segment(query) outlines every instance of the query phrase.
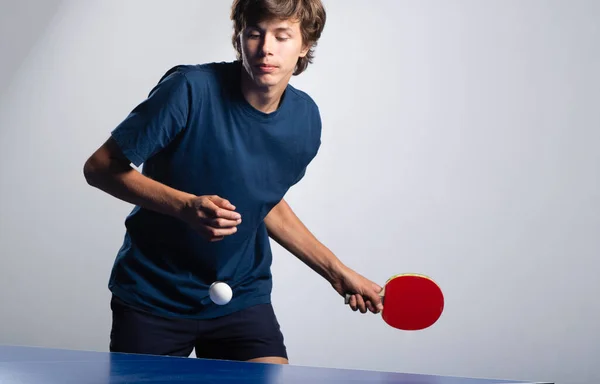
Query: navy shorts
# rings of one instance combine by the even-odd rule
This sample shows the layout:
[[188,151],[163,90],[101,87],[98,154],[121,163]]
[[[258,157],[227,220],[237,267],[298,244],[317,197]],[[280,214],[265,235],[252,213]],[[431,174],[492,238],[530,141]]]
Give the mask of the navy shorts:
[[288,359],[283,336],[271,304],[260,304],[232,314],[215,319],[198,320],[192,319],[170,318],[155,315],[133,308],[114,296],[111,301],[112,317],[112,327],[110,335],[110,352],[179,356],[188,357],[195,348],[195,355],[200,358],[219,359],[243,361],[255,358],[273,356]]

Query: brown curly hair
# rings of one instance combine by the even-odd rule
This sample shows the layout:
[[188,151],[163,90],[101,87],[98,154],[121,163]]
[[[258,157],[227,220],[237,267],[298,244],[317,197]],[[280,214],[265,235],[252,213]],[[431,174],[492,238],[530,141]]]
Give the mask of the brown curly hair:
[[311,46],[305,57],[299,57],[295,70],[293,74],[298,75],[306,70],[308,64],[313,62],[314,58],[314,50],[325,26],[326,16],[326,12],[321,0],[234,0],[231,9],[231,17],[234,29],[232,39],[232,43],[237,53],[238,60],[241,60],[241,49],[239,36],[246,26],[256,24],[262,20],[274,18],[283,19],[291,19],[296,20],[300,23],[300,27],[303,43]]

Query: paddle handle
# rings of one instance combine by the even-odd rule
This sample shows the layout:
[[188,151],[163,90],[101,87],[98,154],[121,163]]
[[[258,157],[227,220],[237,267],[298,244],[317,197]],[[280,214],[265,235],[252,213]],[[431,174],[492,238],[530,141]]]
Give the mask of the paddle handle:
[[[348,305],[351,297],[352,297],[352,294],[347,294],[349,293],[345,294],[345,305]],[[384,296],[382,291],[379,295],[383,303]]]

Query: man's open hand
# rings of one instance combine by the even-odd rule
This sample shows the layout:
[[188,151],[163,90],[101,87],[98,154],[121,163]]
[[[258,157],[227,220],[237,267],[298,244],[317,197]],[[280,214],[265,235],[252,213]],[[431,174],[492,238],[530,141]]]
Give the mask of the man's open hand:
[[181,219],[187,223],[210,242],[222,240],[225,236],[231,235],[237,232],[237,227],[241,222],[241,215],[235,211],[236,207],[227,200],[215,195],[194,197],[186,204],[181,213]]

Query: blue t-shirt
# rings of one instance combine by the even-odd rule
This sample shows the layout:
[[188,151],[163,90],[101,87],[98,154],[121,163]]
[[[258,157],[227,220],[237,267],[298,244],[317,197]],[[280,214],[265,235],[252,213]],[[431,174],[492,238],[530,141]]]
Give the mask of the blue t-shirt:
[[[234,312],[252,305],[270,302],[272,285],[271,274],[272,258],[268,234],[263,219],[293,185],[303,177],[307,167],[316,155],[321,143],[321,121],[318,107],[307,94],[288,84],[278,109],[269,115],[252,107],[243,97],[240,87],[240,62],[227,62],[176,66],[168,71],[145,99],[112,131],[112,136],[129,160],[137,167],[143,163],[142,174],[176,189],[197,195],[217,195],[229,200],[243,217],[236,233],[216,242],[207,241],[185,223],[173,217],[136,206],[125,220],[126,230],[123,244],[117,255],[108,286],[114,294],[130,304],[154,313],[192,318],[213,318]],[[228,304],[221,306],[212,303],[207,290],[214,281],[224,281],[233,288],[233,298]]]

